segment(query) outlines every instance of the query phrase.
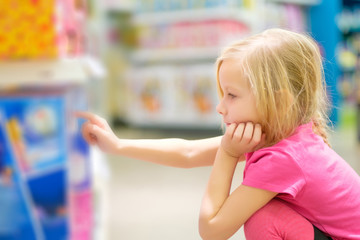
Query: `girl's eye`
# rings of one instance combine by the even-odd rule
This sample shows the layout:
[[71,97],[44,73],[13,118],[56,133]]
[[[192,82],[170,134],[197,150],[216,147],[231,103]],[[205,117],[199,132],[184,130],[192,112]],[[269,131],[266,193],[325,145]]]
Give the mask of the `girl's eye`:
[[234,94],[230,93],[228,93],[228,96],[231,98],[235,98],[236,96]]

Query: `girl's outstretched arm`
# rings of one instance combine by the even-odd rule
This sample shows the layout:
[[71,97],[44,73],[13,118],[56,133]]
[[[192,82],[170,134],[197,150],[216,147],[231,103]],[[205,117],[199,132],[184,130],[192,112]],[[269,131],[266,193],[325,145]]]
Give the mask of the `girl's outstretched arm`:
[[141,160],[168,166],[187,168],[212,165],[215,159],[216,153],[221,141],[221,137],[216,137],[198,140],[188,140],[176,138],[166,139],[120,139],[114,134],[106,120],[92,113],[86,112],[77,112],[75,116],[88,120],[83,124],[82,131],[83,136],[89,144],[96,145],[103,151],[107,153],[120,155]]
[[241,185],[232,193],[230,194],[231,185],[234,172],[238,161],[238,157],[246,152],[251,152],[260,146],[264,138],[262,134],[260,125],[253,125],[251,122],[246,124],[242,123],[238,125],[234,123],[228,127],[221,141],[221,145],[217,152],[216,157],[205,194],[202,203],[199,221],[199,229],[201,237],[205,240],[224,240],[230,238],[247,220],[254,213],[277,195],[277,193]]

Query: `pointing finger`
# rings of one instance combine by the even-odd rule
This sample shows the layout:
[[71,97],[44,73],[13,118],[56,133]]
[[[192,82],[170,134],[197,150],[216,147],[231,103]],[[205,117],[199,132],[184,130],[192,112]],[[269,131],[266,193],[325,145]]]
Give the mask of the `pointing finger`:
[[83,124],[82,129],[82,134],[85,140],[90,144],[95,144],[97,139],[95,134],[93,132],[92,134],[93,125],[89,122],[87,122]]
[[90,112],[79,111],[74,113],[75,116],[81,118],[88,120],[92,123],[98,125],[102,127],[105,127],[104,120],[100,117],[97,115]]

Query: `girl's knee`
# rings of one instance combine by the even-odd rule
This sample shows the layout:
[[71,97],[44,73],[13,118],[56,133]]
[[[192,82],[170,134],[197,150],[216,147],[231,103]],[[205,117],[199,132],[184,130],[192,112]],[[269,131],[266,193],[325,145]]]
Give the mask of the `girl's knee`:
[[267,204],[252,215],[245,224],[244,228],[246,239],[254,240],[261,239],[283,239],[300,240],[314,239],[314,232],[312,224],[306,219],[281,201],[282,200],[274,199]]

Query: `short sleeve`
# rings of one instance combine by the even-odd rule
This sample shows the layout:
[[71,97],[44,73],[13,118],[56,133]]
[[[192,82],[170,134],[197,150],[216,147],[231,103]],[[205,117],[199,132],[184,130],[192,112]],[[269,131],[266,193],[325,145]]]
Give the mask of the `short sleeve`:
[[289,194],[294,198],[295,198],[305,185],[305,178],[299,165],[295,158],[286,153],[278,151],[264,151],[260,150],[249,155],[247,155],[247,160],[244,172],[244,179],[242,184],[244,185],[262,189],[274,192]]

